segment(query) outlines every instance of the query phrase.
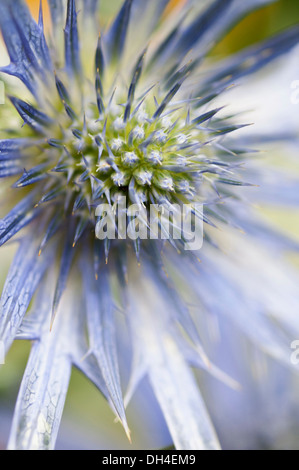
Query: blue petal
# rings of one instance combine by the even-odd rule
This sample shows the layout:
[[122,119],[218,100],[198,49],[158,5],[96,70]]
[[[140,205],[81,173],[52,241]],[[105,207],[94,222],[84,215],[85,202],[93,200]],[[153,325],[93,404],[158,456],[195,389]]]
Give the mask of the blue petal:
[[50,450],[54,448],[59,428],[69,383],[71,372],[71,365],[70,358],[55,348],[55,338],[53,334],[52,337],[48,337],[46,341],[34,343],[32,349],[23,378],[18,397],[8,446],[8,450]]
[[196,58],[204,57],[207,53],[237,22],[241,18],[250,12],[267,4],[272,3],[278,0],[253,0],[250,2],[244,2],[244,0],[215,0],[202,12],[184,29],[175,43],[173,43],[171,49],[168,53],[167,59],[182,59],[191,49],[196,52]]
[[35,198],[36,196],[34,192],[28,195],[19,203],[2,219],[0,219],[0,247],[9,240],[25,226],[29,223],[38,215],[38,211],[33,209],[36,201]]
[[69,381],[72,362],[86,374],[107,398],[108,393],[95,358],[85,357],[87,349],[86,339],[82,332],[86,330],[84,309],[80,300],[78,291],[72,291],[71,296],[65,299],[65,303],[61,306],[62,314],[58,316],[52,331],[48,331],[51,317],[51,307],[50,300],[53,287],[53,271],[48,276],[41,285],[34,302],[33,309],[29,312],[19,328],[17,338],[35,340],[29,359],[19,394],[9,441],[9,449],[28,450],[38,449],[49,450],[54,448],[61,419]]
[[33,20],[27,7],[23,0],[15,0],[13,6],[10,0],[3,0],[0,5],[0,26],[3,36],[11,61],[10,66],[2,68],[2,71],[16,76],[22,80],[33,93],[34,91],[34,71],[38,73],[45,80],[45,75],[44,70],[51,70],[51,58],[45,40],[43,29]]
[[181,353],[174,341],[169,338],[165,337],[164,341],[158,341],[151,343],[151,348],[148,352],[150,355],[150,364],[148,373],[150,382],[162,410],[177,450],[220,450],[220,445],[204,402],[197,384],[189,367],[182,357]]
[[61,0],[48,0],[48,2],[50,10],[52,22],[55,28],[61,25],[62,25],[63,21],[64,12],[63,1]]
[[27,124],[35,130],[43,134],[45,131],[54,121],[45,114],[24,101],[20,99],[14,97],[10,97],[11,101],[26,124]]
[[40,333],[38,339],[33,344],[18,396],[8,448],[16,450],[50,450],[54,448],[59,428],[71,373],[71,365],[72,361],[70,352],[76,349],[76,328],[79,321],[71,318],[70,308],[61,316],[59,324],[51,333],[49,329],[49,322],[51,309],[47,289],[43,289],[44,297],[39,304]]
[[15,162],[7,161],[1,161],[1,156],[0,159],[0,178],[4,178],[14,176],[20,174],[23,170],[21,165],[20,167],[21,162],[19,161],[13,161]]
[[156,25],[159,19],[164,11],[166,7],[170,2],[170,0],[151,0],[150,2],[147,0],[135,0],[132,7],[132,15],[135,21],[140,21],[144,19],[144,17],[148,15],[147,9],[151,10],[151,14],[149,19]]
[[13,185],[14,188],[19,188],[28,186],[33,184],[46,178],[47,176],[46,169],[47,171],[48,165],[46,164],[42,164],[33,168],[28,171],[24,170],[22,177],[15,183]]
[[[214,450],[219,449],[219,444],[196,382],[172,334],[172,324],[171,319],[166,319],[169,315],[168,305],[163,296],[159,294],[158,286],[154,287],[150,272],[147,278],[145,273],[139,274],[135,272],[134,284],[129,284],[130,294],[129,301],[132,309],[129,316],[135,359],[134,363],[135,369],[133,382],[140,380],[146,372],[156,397],[162,410],[175,445],[178,450]],[[152,314],[159,311],[159,315]]]
[[134,68],[133,78],[130,85],[129,89],[128,98],[125,110],[124,119],[125,123],[130,117],[131,112],[131,108],[135,95],[136,87],[140,78],[144,64],[145,52],[143,52],[141,56],[138,60],[135,69]]
[[34,145],[29,139],[6,139],[4,140],[0,140],[0,155],[3,154],[9,154],[10,156],[15,154],[19,155],[19,152],[25,147],[29,146]]
[[105,38],[105,42],[110,60],[114,61],[118,60],[121,56],[123,52],[125,46],[129,23],[130,21],[131,9],[133,0],[125,0],[125,1],[113,24],[111,26]]
[[7,351],[14,339],[24,317],[34,293],[47,268],[51,265],[54,253],[52,248],[41,257],[38,257],[38,245],[35,240],[32,242],[32,236],[30,235],[22,240],[18,251],[12,264],[2,293],[0,311],[0,337],[4,344]]
[[67,234],[61,259],[59,276],[58,277],[55,292],[52,309],[52,326],[63,294],[66,288],[70,272],[73,259],[74,252],[73,245],[73,222],[70,222],[70,226]]
[[[234,2],[234,0],[216,0],[188,26],[182,34],[179,40],[178,45],[179,49],[176,51],[180,54],[184,54],[192,48],[207,32],[207,31],[212,32],[215,28],[216,25],[220,22],[224,23],[225,19],[225,15],[227,11],[231,6]],[[235,19],[231,16],[230,21],[232,21]]]
[[115,334],[115,330],[114,307],[111,294],[108,277],[106,270],[102,269],[99,275],[99,281],[95,280],[93,269],[91,269],[91,264],[87,258],[86,262],[82,264],[82,274],[84,286],[84,290],[86,294],[87,314],[87,320],[90,344],[90,353],[96,358],[102,373],[110,398],[121,421],[128,435],[129,433],[125,413],[120,383],[117,355],[117,348]]
[[203,83],[198,93],[206,93],[211,87],[211,83],[214,86],[227,86],[229,85],[239,78],[255,72],[266,65],[273,60],[289,51],[291,49],[299,42],[299,27],[297,26],[285,31],[259,44],[249,48],[234,56],[224,60],[222,64],[217,66],[215,71],[213,71]]
[[99,9],[99,0],[84,0],[84,8],[87,14],[93,17],[95,17]]
[[80,50],[77,19],[76,5],[75,0],[68,0],[67,9],[67,16],[65,30],[65,53],[66,67],[69,74],[72,75],[73,73],[78,74],[81,70]]
[[[287,337],[283,333],[279,326],[275,324],[271,318],[267,316],[269,305],[265,300],[268,293],[264,294],[266,286],[260,280],[260,289],[256,288],[254,289],[250,288],[251,282],[255,283],[258,276],[257,272],[254,273],[240,267],[240,263],[235,264],[229,257],[219,256],[219,250],[213,254],[212,250],[209,250],[208,258],[202,256],[202,264],[200,265],[201,279],[201,283],[195,282],[189,276],[189,281],[194,289],[194,293],[197,293],[199,301],[205,310],[218,317],[226,317],[243,331],[248,338],[262,350],[291,368],[292,366],[289,360],[289,342]],[[248,251],[250,257],[252,257],[252,252]],[[287,304],[285,309],[288,309]]]
[[[172,0],[134,0],[132,4],[129,26],[128,25],[127,44],[125,62],[131,64],[135,62],[137,57],[139,56],[151,39],[151,36],[154,31],[162,22],[162,15],[166,7],[170,2]],[[135,41],[137,37],[139,41]]]

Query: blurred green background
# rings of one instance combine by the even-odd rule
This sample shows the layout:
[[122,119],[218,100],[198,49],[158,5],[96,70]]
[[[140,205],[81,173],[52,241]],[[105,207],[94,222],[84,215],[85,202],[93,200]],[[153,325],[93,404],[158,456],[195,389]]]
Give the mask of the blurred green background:
[[[114,416],[100,395],[91,384],[76,371],[73,374],[65,411],[65,416],[60,445],[70,447],[70,441],[64,441],[64,436],[69,433],[73,446],[80,445],[80,430],[88,430],[89,434],[85,434],[85,440],[90,443],[90,447],[106,447],[112,449],[113,447],[130,448],[120,424],[114,423]],[[252,14],[244,20],[212,51],[214,55],[223,56],[236,51],[279,31],[284,28],[299,22],[299,0],[280,0],[279,2]],[[5,448],[5,440],[8,432],[14,404],[16,399],[18,390],[31,345],[23,342],[16,342],[6,358],[6,365],[0,369],[0,447]],[[0,291],[5,279],[10,261],[16,248],[12,246],[7,248],[0,248]],[[115,10],[122,0],[101,1],[104,16]],[[144,438],[141,427],[136,425],[133,437],[134,447],[141,447]],[[294,236],[298,226],[292,222],[292,218],[285,215],[284,225]],[[39,0],[30,0],[30,5],[36,16],[38,9]],[[138,416],[130,415],[129,411],[129,419],[131,424],[138,421]],[[281,214],[272,213],[273,220],[281,221]]]
[[220,53],[235,52],[242,48],[250,45],[280,31],[281,30],[295,24],[299,23],[299,0],[281,0],[276,3],[260,10],[250,15],[235,27],[231,33],[214,49],[213,53]]
[[[241,22],[233,30],[220,45],[217,46],[214,51],[216,53],[223,53],[234,52],[244,47],[275,33],[284,28],[299,22],[299,0],[281,0],[252,14],[247,17]],[[111,0],[109,1],[101,0],[101,7],[102,17],[110,18],[122,3],[123,0]],[[39,4],[40,0],[27,0],[36,18],[38,14]],[[172,0],[173,7],[187,0]],[[43,0],[43,4],[47,9],[47,0]],[[251,0],[243,0],[246,2]]]

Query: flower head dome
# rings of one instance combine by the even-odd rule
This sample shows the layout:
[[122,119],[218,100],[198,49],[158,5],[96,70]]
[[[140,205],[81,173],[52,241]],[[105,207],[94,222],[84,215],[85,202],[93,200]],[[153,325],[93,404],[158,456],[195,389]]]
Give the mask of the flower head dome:
[[[54,447],[73,364],[96,384],[129,434],[125,408],[143,377],[147,376],[164,416],[177,449],[217,449],[219,442],[188,363],[204,369],[231,388],[239,385],[209,360],[201,336],[201,318],[222,313],[223,301],[230,302],[241,328],[246,329],[246,320],[257,332],[248,327],[248,336],[256,334],[269,352],[281,358],[284,349],[265,320],[261,320],[258,310],[266,308],[264,299],[249,307],[250,319],[237,306],[249,302],[247,288],[241,283],[233,260],[222,253],[227,238],[235,236],[233,231],[248,225],[253,234],[266,233],[246,207],[242,198],[244,188],[259,184],[259,165],[250,164],[247,175],[243,163],[253,151],[232,139],[231,134],[246,125],[212,103],[239,78],[258,69],[295,45],[298,40],[298,28],[291,29],[212,68],[205,58],[217,41],[246,13],[270,1],[217,0],[209,2],[181,2],[173,12],[170,1],[125,0],[109,26],[103,25],[97,0],[49,0],[52,28],[45,31],[41,6],[38,24],[34,22],[23,0],[0,0],[0,25],[11,63],[2,68],[8,100],[1,113],[0,175],[7,190],[1,196],[6,212],[0,223],[0,245],[18,236],[19,247],[2,293],[0,321],[0,335],[7,351],[15,337],[35,340],[18,398],[9,447],[20,449],[46,449]],[[190,207],[194,220],[204,224],[204,250],[184,250],[187,234],[176,237],[177,222],[175,216],[157,219],[158,233],[147,225],[147,217],[158,204],[170,208]],[[124,345],[132,356],[130,377],[124,401],[118,363],[119,346],[115,338],[119,329],[123,327]],[[116,234],[112,238],[98,236],[107,220],[102,214],[108,207],[115,216]],[[119,222],[124,213],[132,224],[135,237],[120,236]],[[141,212],[136,220],[130,212],[132,204]],[[140,224],[151,237],[140,237]],[[117,208],[120,198],[124,199],[123,213]],[[284,244],[278,236],[272,236],[276,244]],[[217,226],[224,227],[221,236]]]

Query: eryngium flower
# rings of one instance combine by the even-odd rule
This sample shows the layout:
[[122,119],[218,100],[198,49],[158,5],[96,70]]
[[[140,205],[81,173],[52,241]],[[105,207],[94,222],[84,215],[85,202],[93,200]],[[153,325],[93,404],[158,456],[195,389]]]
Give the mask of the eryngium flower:
[[[1,109],[0,177],[4,179],[2,201],[7,210],[0,224],[0,244],[4,245],[18,234],[19,247],[2,293],[0,324],[1,338],[7,351],[15,338],[33,340],[32,349],[18,398],[9,444],[10,449],[50,449],[54,447],[67,391],[72,365],[80,369],[100,390],[130,435],[124,409],[142,378],[147,377],[164,415],[175,446],[179,449],[218,449],[219,444],[190,365],[205,369],[232,388],[239,385],[210,361],[203,344],[208,348],[207,324],[229,314],[254,342],[276,357],[288,359],[284,342],[269,317],[274,316],[287,328],[294,327],[294,319],[281,297],[277,308],[270,310],[266,282],[261,294],[258,285],[264,279],[251,258],[253,274],[247,282],[241,274],[247,247],[237,243],[233,257],[223,253],[227,239],[234,240],[233,230],[243,228],[262,242],[271,240],[277,252],[288,245],[283,237],[271,233],[244,203],[242,187],[259,185],[263,169],[252,159],[247,174],[242,161],[249,160],[251,151],[234,142],[230,135],[244,125],[214,106],[213,101],[239,78],[260,68],[295,45],[299,36],[298,26],[216,65],[205,59],[212,48],[235,23],[247,13],[270,2],[266,0],[220,0],[205,2],[186,2],[173,12],[169,0],[125,0],[109,27],[102,24],[97,0],[49,0],[53,28],[45,33],[42,8],[37,24],[32,18],[23,0],[0,0],[0,25],[11,63],[2,68],[9,102]],[[151,204],[203,204],[204,211],[195,211],[194,216],[204,222],[205,247],[200,253],[182,250],[183,240],[96,240],[95,231],[97,222],[96,207],[108,203],[113,209],[120,195],[126,197],[127,205],[136,204],[149,213]],[[131,365],[131,376],[124,401],[118,363],[120,353]],[[286,295],[292,295],[292,286],[284,278]]]

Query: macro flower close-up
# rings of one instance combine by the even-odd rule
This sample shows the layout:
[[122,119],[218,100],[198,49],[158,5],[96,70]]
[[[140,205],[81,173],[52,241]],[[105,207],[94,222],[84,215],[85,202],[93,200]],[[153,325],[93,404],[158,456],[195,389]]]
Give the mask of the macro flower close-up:
[[[299,73],[298,69],[299,19],[244,44],[237,25],[250,17],[263,19],[263,11],[273,11],[288,0],[110,0],[49,0],[41,3],[22,0],[0,0],[0,290],[0,429],[0,445],[10,450],[42,450],[63,449],[162,449],[191,450],[299,448],[299,375],[299,294],[298,249],[299,168],[295,150],[298,146]],[[87,378],[103,399],[103,428],[99,434],[85,422],[75,434],[71,419],[61,427],[74,369]],[[5,412],[5,394],[12,395],[15,372],[10,367],[11,350],[26,342],[31,352],[19,353],[26,361],[12,417]],[[97,414],[97,402],[81,389],[76,395]],[[223,53],[230,39],[234,47]],[[286,96],[273,91],[284,87]],[[78,404],[77,421],[83,413]]]

